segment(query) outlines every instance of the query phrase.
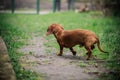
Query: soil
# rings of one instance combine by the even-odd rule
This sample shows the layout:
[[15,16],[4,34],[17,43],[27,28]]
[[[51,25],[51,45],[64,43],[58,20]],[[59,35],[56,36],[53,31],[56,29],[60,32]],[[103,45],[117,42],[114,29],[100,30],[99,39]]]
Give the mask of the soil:
[[79,55],[73,56],[72,53],[70,51],[64,52],[63,56],[57,56],[56,54],[57,50],[56,49],[52,47],[48,47],[43,45],[49,41],[47,40],[41,36],[37,36],[33,35],[31,39],[31,40],[28,41],[28,44],[19,49],[20,52],[24,53],[24,56],[20,58],[20,60],[21,64],[24,69],[28,69],[32,71],[34,71],[38,73],[43,74],[44,79],[47,80],[96,80],[98,77],[104,70],[103,66],[100,64],[104,63],[95,62],[95,60],[91,60],[87,61],[84,57],[77,56]]

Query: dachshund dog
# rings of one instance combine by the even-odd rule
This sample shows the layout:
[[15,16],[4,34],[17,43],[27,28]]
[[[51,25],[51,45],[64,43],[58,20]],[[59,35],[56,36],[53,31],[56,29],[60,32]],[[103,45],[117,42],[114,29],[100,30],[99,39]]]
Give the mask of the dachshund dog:
[[74,51],[73,47],[76,45],[84,46],[87,51],[86,55],[87,54],[88,55],[87,60],[89,60],[93,49],[96,47],[93,45],[97,43],[97,45],[100,51],[106,53],[108,52],[103,51],[100,46],[100,42],[98,38],[95,34],[94,32],[87,30],[82,29],[70,30],[64,30],[62,26],[58,24],[53,24],[49,26],[46,33],[47,36],[51,34],[53,34],[55,37],[59,45],[60,49],[59,53],[56,55],[61,56],[62,56],[64,46],[65,47],[70,49],[70,51],[74,54],[72,55],[76,55],[76,51]]

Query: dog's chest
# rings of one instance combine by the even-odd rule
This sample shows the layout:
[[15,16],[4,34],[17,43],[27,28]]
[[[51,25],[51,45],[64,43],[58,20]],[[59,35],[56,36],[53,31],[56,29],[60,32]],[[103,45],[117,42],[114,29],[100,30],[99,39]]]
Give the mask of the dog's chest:
[[72,47],[76,45],[76,42],[72,36],[68,35],[64,35],[60,34],[62,35],[56,35],[56,38],[60,45],[64,47],[68,48]]

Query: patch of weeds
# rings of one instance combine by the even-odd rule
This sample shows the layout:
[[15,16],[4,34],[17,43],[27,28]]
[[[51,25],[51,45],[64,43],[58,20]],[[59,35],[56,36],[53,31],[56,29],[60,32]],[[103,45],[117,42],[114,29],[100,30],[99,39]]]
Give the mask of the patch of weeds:
[[42,62],[46,64],[50,63],[50,61],[48,60],[43,60]]
[[51,54],[51,50],[50,49],[46,49],[46,55],[49,56]]
[[29,66],[35,66],[36,65],[38,61],[29,60],[25,63]]
[[45,43],[43,44],[47,47],[51,47],[51,45],[47,43]]
[[[22,73],[17,76],[19,76],[19,80],[28,80],[28,79],[31,80],[43,80],[42,75],[32,71],[28,70],[26,70],[22,69],[21,72]],[[23,79],[23,78],[24,78],[25,79]]]
[[27,70],[23,69],[18,60],[18,58],[14,57],[15,58],[11,58],[12,64],[14,68],[16,75],[17,73],[16,77],[17,75],[17,80],[43,80],[41,76],[38,76],[40,75],[36,73],[29,70]]
[[83,67],[87,67],[88,65],[88,64],[82,61],[79,61],[78,64],[78,66]]
[[[18,21],[14,20],[16,17],[16,15],[13,16],[9,15],[3,14],[1,15],[0,16],[0,34],[3,38],[5,42],[8,49],[9,55],[11,59],[11,63],[13,66],[14,70],[16,74],[17,80],[41,80],[43,79],[36,74],[38,73],[32,72],[29,70],[27,70],[23,69],[19,62],[20,57],[24,55],[23,54],[18,52],[17,49],[24,45],[26,42],[26,41],[29,37],[27,33],[24,33],[24,31],[23,27],[21,27],[17,26],[21,24],[16,23],[18,24],[15,23]],[[20,20],[19,23],[21,23]]]
[[97,63],[93,61],[89,61],[88,63],[89,65],[94,67],[98,67],[98,63]]
[[31,51],[30,50],[29,55],[33,55],[33,52]]
[[89,61],[88,64],[91,65],[95,64],[95,62],[93,61]]
[[100,74],[99,78],[95,80],[119,80],[120,78],[120,72],[119,74],[113,73],[115,74],[111,73],[104,73]]

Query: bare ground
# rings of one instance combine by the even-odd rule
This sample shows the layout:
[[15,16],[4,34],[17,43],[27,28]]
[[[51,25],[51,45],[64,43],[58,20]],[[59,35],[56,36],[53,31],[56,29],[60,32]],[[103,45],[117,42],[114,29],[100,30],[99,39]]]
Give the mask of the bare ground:
[[28,41],[28,44],[19,49],[19,51],[24,53],[25,55],[22,57],[20,59],[21,64],[24,69],[28,69],[32,71],[34,71],[41,74],[42,72],[44,80],[96,80],[100,74],[104,71],[104,69],[102,65],[103,61],[102,63],[96,62],[94,62],[95,60],[86,61],[84,57],[77,56],[73,56],[70,51],[64,52],[63,56],[57,56],[56,54],[56,50],[52,47],[46,47],[44,44],[48,42],[47,40],[40,36],[37,36],[33,35],[31,40]]

